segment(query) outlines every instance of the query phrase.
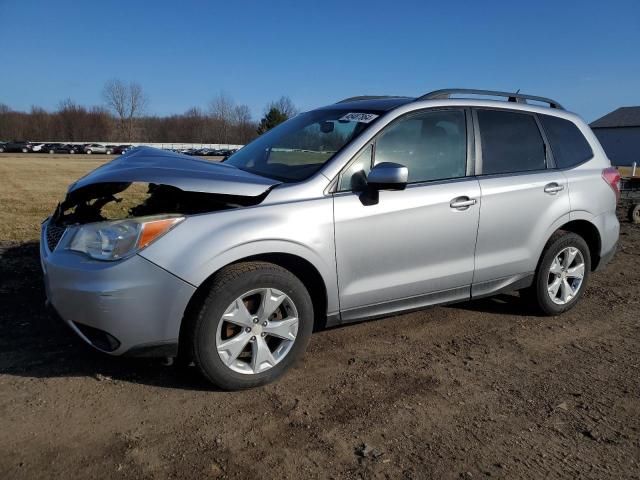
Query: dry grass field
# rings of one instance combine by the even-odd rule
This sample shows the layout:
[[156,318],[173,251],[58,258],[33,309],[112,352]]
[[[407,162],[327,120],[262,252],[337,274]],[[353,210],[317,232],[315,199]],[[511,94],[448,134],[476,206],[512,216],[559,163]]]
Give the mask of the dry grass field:
[[215,391],[193,371],[162,366],[159,361],[108,357],[90,349],[46,313],[38,255],[38,225],[55,207],[69,183],[107,159],[103,156],[40,156],[0,155],[0,479],[102,478],[117,479],[190,478],[317,478],[322,479],[523,478],[640,478],[640,226],[623,222],[619,252],[610,266],[592,276],[585,296],[575,309],[558,318],[538,317],[515,294],[433,309],[316,333],[302,363],[278,383],[250,391],[231,393]]
[[4,221],[0,222],[0,239],[7,241],[31,241],[39,239],[39,223],[54,210],[58,202],[62,200],[69,184],[76,179],[115,157],[111,156],[65,155],[3,154],[0,158],[0,205],[3,209],[0,213]]

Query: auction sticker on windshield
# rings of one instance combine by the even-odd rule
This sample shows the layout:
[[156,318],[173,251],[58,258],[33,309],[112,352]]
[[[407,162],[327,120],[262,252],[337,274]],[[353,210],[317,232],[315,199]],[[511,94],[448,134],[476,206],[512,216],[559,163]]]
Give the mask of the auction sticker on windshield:
[[340,118],[339,121],[352,121],[364,123],[369,123],[378,117],[380,115],[369,113],[359,113],[355,112],[353,113],[349,113]]

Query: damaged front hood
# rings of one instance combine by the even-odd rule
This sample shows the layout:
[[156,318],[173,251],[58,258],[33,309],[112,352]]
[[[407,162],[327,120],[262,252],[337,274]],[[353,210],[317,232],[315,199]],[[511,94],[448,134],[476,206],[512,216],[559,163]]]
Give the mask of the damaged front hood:
[[69,193],[97,183],[140,182],[168,185],[187,192],[211,193],[244,197],[258,197],[282,182],[240,170],[234,166],[207,161],[172,152],[149,147],[139,147],[96,169],[70,186]]

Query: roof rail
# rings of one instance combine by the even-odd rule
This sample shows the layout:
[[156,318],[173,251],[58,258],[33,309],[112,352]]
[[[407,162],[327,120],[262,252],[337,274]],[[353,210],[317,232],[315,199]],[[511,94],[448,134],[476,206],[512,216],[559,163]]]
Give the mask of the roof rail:
[[527,104],[527,100],[530,100],[550,104],[548,107],[563,110],[565,109],[559,103],[554,100],[544,97],[515,93],[498,91],[467,89],[457,89],[445,89],[433,91],[417,98],[416,101],[423,100],[450,99],[452,95],[458,94],[475,95],[504,97],[508,99],[507,101],[511,102]]
[[344,103],[353,101],[366,100],[377,100],[384,99],[407,98],[411,98],[406,96],[386,95],[374,95],[370,96],[367,95],[363,96],[357,96],[346,98],[335,103],[337,104]]

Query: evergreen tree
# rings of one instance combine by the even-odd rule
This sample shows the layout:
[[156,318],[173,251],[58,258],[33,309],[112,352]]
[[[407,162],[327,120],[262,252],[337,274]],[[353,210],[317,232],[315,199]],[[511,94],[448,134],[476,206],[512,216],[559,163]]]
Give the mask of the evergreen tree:
[[261,120],[257,130],[257,133],[261,135],[262,134],[280,124],[288,119],[288,116],[277,108],[272,106],[269,110]]

